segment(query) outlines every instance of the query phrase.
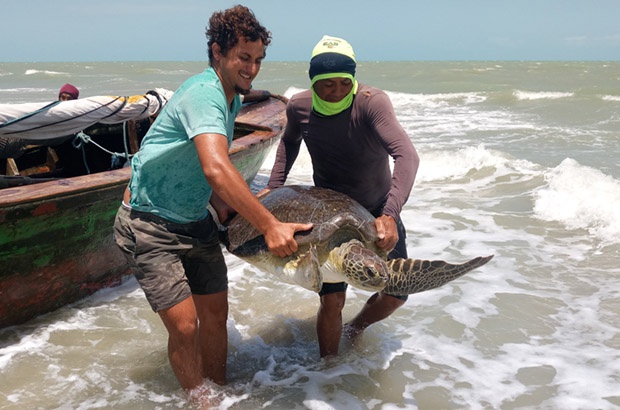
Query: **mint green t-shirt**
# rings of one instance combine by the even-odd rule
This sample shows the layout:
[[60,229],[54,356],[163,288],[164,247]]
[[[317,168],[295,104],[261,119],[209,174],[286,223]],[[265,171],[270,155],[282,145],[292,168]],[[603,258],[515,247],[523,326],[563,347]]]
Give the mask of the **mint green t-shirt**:
[[154,214],[177,223],[186,223],[203,219],[208,215],[207,207],[212,191],[202,170],[195,145],[191,139],[206,132],[227,136],[229,147],[232,141],[235,119],[241,107],[241,100],[237,94],[229,108],[222,85],[213,68],[208,68],[203,72],[190,78],[183,83],[164,107],[143,139],[139,152],[132,159],[132,174],[130,182],[131,199],[130,204],[133,209]]

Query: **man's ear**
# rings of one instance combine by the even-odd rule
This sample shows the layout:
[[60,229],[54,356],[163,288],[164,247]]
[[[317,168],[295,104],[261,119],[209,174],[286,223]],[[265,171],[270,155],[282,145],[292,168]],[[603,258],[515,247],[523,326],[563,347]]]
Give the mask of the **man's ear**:
[[211,47],[213,55],[216,60],[219,60],[222,55],[221,50],[221,48],[219,44],[214,42]]

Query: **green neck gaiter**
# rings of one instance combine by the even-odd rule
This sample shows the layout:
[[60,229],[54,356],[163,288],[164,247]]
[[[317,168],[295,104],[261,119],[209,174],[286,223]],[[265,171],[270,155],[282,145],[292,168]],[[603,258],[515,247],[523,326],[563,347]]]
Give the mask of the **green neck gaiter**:
[[[312,87],[312,109],[323,116],[332,116],[340,113],[346,110],[352,105],[354,96],[356,94],[358,87],[357,80],[348,74],[338,73],[336,74],[330,74],[329,77],[323,77],[326,78],[343,77],[350,78],[353,82],[353,86],[350,92],[340,101],[334,103],[321,100]],[[320,75],[313,79],[313,83],[321,79],[322,79]]]

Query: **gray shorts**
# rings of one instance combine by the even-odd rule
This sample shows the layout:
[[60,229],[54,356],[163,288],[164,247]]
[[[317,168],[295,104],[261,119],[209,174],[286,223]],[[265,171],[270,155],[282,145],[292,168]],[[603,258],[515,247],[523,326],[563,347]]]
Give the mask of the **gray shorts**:
[[136,267],[135,275],[146,296],[148,301],[155,312],[174,306],[194,294],[206,295],[225,291],[228,287],[227,269],[218,236],[217,226],[211,216],[199,221],[186,224],[178,224],[149,213],[135,211],[121,205],[117,213],[114,224],[114,240],[131,263]]

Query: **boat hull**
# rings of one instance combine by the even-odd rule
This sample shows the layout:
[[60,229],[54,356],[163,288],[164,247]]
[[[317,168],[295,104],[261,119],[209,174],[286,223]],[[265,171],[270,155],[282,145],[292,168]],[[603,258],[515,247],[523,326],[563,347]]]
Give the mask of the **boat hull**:
[[[41,314],[49,312],[87,296],[102,288],[118,285],[124,277],[131,274],[131,269],[125,258],[113,241],[112,232],[113,221],[130,175],[129,167],[115,170],[0,190],[0,328],[25,322]],[[239,128],[244,135],[234,140],[229,152],[231,160],[249,184],[255,177],[272,147],[278,142],[285,122],[284,108],[285,102],[271,97],[266,103],[258,103],[243,109],[239,116]]]

